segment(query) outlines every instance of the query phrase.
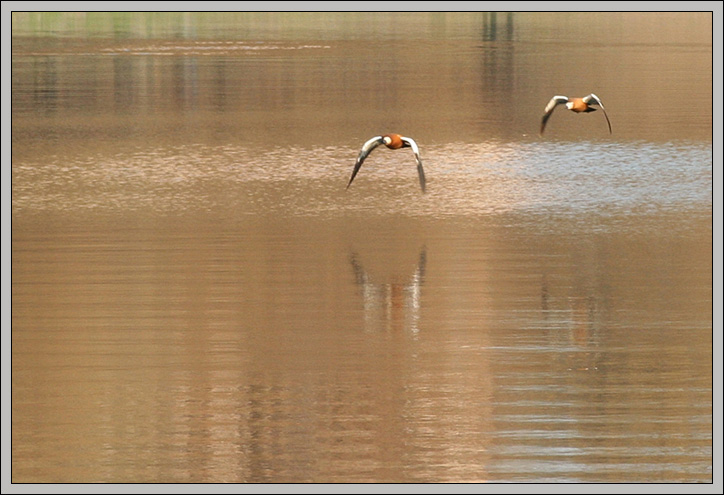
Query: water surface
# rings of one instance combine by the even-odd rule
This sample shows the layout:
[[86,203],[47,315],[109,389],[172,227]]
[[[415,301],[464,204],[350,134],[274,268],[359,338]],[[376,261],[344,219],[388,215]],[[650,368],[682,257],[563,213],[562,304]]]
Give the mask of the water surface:
[[[712,482],[712,111],[689,102],[710,100],[712,88],[710,14],[604,13],[593,15],[556,13],[476,14],[17,14],[13,18],[12,85],[12,482]],[[411,150],[375,150],[348,191],[344,190],[360,147],[368,138],[397,131],[419,142],[429,188],[421,195]],[[537,135],[543,107],[554,93],[581,96],[594,92],[602,98],[614,128],[610,135],[603,115],[555,111],[543,138]]]

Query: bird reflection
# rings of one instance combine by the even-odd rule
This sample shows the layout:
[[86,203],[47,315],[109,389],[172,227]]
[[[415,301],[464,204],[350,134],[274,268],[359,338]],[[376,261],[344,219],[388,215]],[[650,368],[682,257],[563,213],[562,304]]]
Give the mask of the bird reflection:
[[545,321],[548,328],[562,330],[556,334],[564,339],[567,344],[573,344],[582,349],[591,346],[597,339],[597,331],[601,318],[598,297],[590,288],[574,285],[574,291],[566,297],[552,297],[547,275],[544,273],[541,284],[541,303],[542,317]]
[[357,253],[351,253],[350,262],[354,272],[356,285],[360,288],[364,303],[365,329],[372,329],[382,322],[386,326],[385,330],[393,330],[402,329],[415,334],[419,333],[420,303],[421,286],[423,285],[427,258],[425,245],[420,250],[418,263],[412,274],[404,282],[383,282],[375,281],[364,268]]

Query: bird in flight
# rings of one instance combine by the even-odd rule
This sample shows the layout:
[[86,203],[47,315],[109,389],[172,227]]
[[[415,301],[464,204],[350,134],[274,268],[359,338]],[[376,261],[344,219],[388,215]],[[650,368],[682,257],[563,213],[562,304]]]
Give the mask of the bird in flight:
[[365,142],[358,156],[350,179],[346,189],[348,189],[354,179],[367,156],[377,147],[383,144],[388,148],[393,150],[408,147],[412,149],[416,159],[420,185],[423,193],[425,192],[426,182],[422,162],[420,158],[419,150],[417,145],[413,139],[402,136],[398,134],[386,134],[384,135],[375,137]]
[[591,106],[596,105],[600,107],[608,123],[609,132],[612,133],[610,121],[607,115],[604,107],[599,97],[592,93],[582,98],[571,98],[564,96],[554,96],[545,107],[540,129],[540,135],[542,135],[548,120],[557,106],[561,104],[565,104],[567,109],[579,113],[587,113],[597,110]]

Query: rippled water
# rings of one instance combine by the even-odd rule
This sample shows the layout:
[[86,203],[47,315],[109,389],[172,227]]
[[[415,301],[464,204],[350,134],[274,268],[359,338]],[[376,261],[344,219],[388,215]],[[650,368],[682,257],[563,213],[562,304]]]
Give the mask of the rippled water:
[[[12,482],[712,482],[712,113],[673,96],[684,92],[703,102],[711,96],[711,21],[705,14],[600,14],[596,27],[581,28],[582,14],[411,14],[407,17],[370,14],[65,14],[17,14],[12,21]],[[383,132],[400,132],[417,140],[427,176],[427,194],[420,193],[412,151],[379,148],[370,155],[349,190],[345,189],[362,142]],[[585,95],[595,90],[612,120],[611,135],[600,112],[578,116],[558,109],[542,138],[537,135],[542,109],[553,94]],[[630,105],[644,96],[666,99],[667,107]],[[598,63],[582,66],[565,62],[580,56]]]
[[594,143],[585,141],[564,143],[515,142],[457,143],[423,147],[422,159],[431,183],[427,194],[421,197],[417,184],[415,162],[411,151],[378,151],[367,159],[352,189],[344,191],[357,150],[349,147],[252,149],[241,147],[192,145],[107,156],[79,157],[69,164],[63,159],[24,162],[13,168],[15,209],[37,210],[154,210],[160,212],[230,210],[244,216],[277,211],[291,215],[334,216],[372,210],[377,214],[399,214],[424,217],[481,216],[506,212],[579,215],[583,213],[606,214],[705,208],[711,203],[711,146],[697,143]]

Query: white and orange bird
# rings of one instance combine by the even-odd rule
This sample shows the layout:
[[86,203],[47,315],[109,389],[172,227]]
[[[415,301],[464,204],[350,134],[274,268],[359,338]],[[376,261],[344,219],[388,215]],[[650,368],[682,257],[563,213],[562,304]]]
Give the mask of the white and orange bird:
[[367,156],[377,147],[384,144],[388,148],[394,150],[407,147],[411,148],[415,156],[419,178],[420,186],[424,194],[426,187],[426,181],[422,163],[419,152],[419,148],[413,139],[402,136],[398,134],[384,134],[386,135],[377,136],[365,142],[358,156],[350,179],[347,186],[347,190],[354,179]]
[[604,107],[599,97],[592,93],[582,98],[571,98],[564,96],[554,96],[545,107],[540,129],[540,135],[542,135],[548,120],[557,106],[564,103],[567,109],[577,113],[585,113],[592,112],[596,110],[593,105],[599,106],[602,110],[608,124],[609,132],[612,133],[610,121],[607,115]]

